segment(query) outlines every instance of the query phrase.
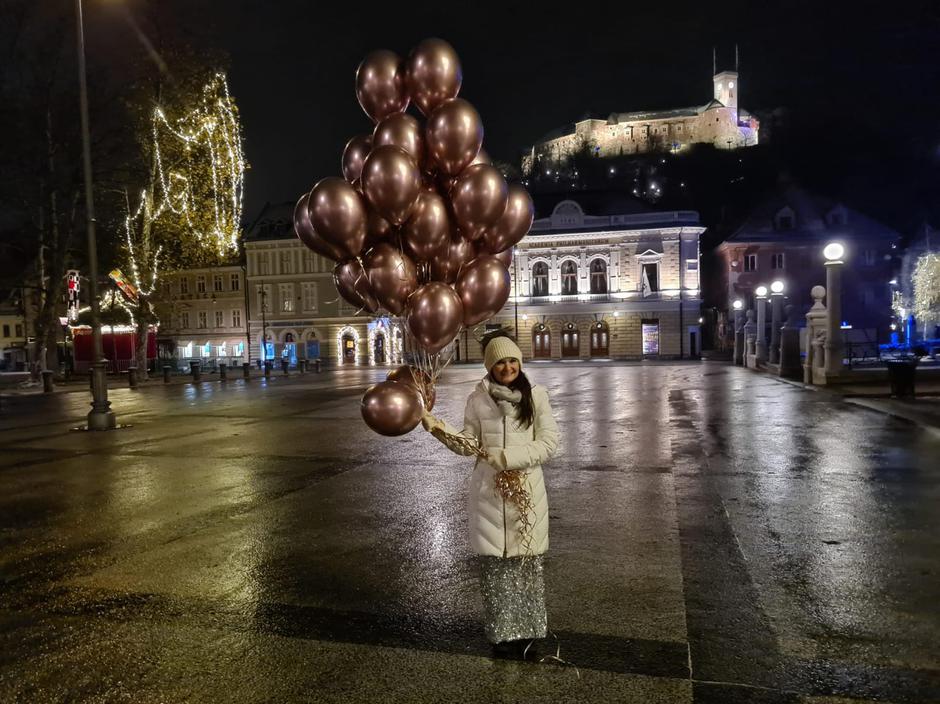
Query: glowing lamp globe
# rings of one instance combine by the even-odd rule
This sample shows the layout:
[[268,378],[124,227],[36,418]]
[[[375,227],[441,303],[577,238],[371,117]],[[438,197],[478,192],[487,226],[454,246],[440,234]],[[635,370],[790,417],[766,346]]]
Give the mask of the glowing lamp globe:
[[768,291],[767,287],[762,285],[756,288],[755,292],[757,296],[762,297],[766,296]]
[[824,257],[829,261],[835,261],[839,260],[843,257],[844,251],[843,245],[837,242],[833,242],[826,245],[823,251]]
[[732,305],[734,310],[741,310],[743,307],[743,301],[739,299],[735,299],[737,300],[734,300]]
[[784,283],[778,280],[771,283],[771,291],[774,293],[779,294],[783,292],[784,288]]

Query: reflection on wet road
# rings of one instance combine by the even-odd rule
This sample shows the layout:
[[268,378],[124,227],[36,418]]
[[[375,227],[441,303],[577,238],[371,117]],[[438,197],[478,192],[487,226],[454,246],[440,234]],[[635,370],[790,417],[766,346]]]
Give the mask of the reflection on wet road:
[[[133,427],[104,435],[68,432],[88,409],[84,392],[4,400],[0,433],[0,701],[602,701],[673,702],[932,701],[940,700],[939,511],[940,441],[912,425],[723,364],[529,365],[527,372],[550,392],[562,435],[562,454],[545,468],[553,521],[547,580],[550,626],[583,677],[564,667],[491,661],[480,629],[476,572],[465,542],[463,506],[470,461],[448,455],[420,429],[399,439],[375,436],[359,420],[358,400],[366,385],[385,376],[381,370],[357,369],[300,377],[148,387],[111,393],[120,421]],[[449,369],[435,411],[455,423],[480,372],[474,367]]]

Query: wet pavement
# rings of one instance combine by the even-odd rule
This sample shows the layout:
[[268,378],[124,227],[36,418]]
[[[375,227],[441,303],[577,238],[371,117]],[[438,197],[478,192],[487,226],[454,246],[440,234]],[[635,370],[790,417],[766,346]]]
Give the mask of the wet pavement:
[[[545,572],[550,625],[571,667],[492,660],[481,629],[475,565],[464,540],[464,502],[471,462],[451,455],[420,429],[399,439],[375,436],[359,419],[358,398],[384,371],[360,369],[293,377],[114,390],[111,397],[120,422],[133,426],[104,435],[69,431],[87,412],[86,393],[6,398],[0,417],[0,702],[356,702],[456,701],[465,702],[940,702],[940,438],[917,425],[721,363],[681,364],[533,364],[527,368],[533,380],[548,387],[562,434],[562,454],[544,468],[551,507],[551,549]],[[435,412],[456,423],[479,372],[474,366],[448,369]]]

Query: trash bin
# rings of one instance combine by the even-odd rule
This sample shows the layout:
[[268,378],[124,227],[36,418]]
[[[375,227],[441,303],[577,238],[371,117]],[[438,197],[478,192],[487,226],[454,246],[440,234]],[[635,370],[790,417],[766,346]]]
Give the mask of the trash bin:
[[915,394],[915,380],[917,360],[913,359],[899,359],[897,360],[891,360],[886,362],[891,390],[891,396],[899,398],[914,398]]

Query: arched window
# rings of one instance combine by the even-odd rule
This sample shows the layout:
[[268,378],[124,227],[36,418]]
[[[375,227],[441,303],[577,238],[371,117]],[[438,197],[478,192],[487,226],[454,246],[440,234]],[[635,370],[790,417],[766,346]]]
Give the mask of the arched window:
[[544,262],[536,262],[532,269],[532,296],[544,296],[548,295],[548,265]]
[[607,282],[607,267],[606,262],[599,258],[592,261],[590,265],[590,292],[593,294],[602,294],[607,293],[608,289]]
[[577,278],[577,267],[574,261],[568,260],[562,264],[561,270],[562,286],[562,295],[574,295],[578,293]]

